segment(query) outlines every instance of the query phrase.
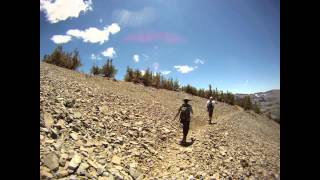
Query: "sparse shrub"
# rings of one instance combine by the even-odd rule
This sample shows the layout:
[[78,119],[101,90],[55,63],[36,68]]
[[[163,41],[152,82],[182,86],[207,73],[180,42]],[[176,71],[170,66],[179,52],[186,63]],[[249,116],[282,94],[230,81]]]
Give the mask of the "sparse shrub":
[[48,63],[73,70],[75,70],[79,68],[82,64],[81,63],[80,54],[79,56],[79,52],[76,48],[72,53],[62,51],[64,50],[62,46],[57,46],[57,48],[53,51],[51,55],[44,55],[44,57],[42,61]]
[[91,73],[94,75],[98,75],[101,74],[101,69],[97,66],[93,66],[91,69]]
[[103,75],[106,77],[110,78],[114,78],[115,74],[116,76],[117,70],[112,63],[112,59],[110,60],[109,58],[106,63],[102,68],[102,70],[101,70]]
[[128,65],[127,69],[126,73],[127,72],[125,76],[125,81],[130,82],[132,82],[134,78],[134,73],[132,69],[131,69]]

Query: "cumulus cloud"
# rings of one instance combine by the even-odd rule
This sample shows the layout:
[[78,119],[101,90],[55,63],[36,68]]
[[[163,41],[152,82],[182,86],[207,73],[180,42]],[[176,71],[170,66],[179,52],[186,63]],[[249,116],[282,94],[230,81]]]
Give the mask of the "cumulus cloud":
[[196,68],[192,67],[191,67],[187,65],[177,65],[173,67],[176,69],[177,69],[177,71],[183,74],[188,73],[194,70]]
[[205,62],[205,61],[198,58],[193,62],[196,64],[204,64]]
[[109,47],[111,48],[108,48],[100,54],[104,55],[102,56],[113,58],[116,54],[116,52],[113,47]]
[[91,54],[91,59],[94,60],[101,60],[102,59],[99,55]]
[[153,66],[156,71],[157,71],[160,65],[160,64],[156,62],[152,64],[154,65]]
[[92,1],[90,0],[54,0],[56,1],[50,0],[40,0],[40,11],[43,11],[46,15],[47,20],[51,23],[57,23],[57,22],[66,20],[69,18],[75,18],[79,17],[80,13],[92,10]]
[[67,35],[53,35],[51,38],[52,41],[56,44],[61,44],[66,43],[70,41],[72,37]]
[[133,58],[134,62],[138,63],[139,61],[139,56],[140,55],[137,54],[133,55]]
[[162,71],[161,74],[166,75],[171,73],[171,71]]
[[145,74],[145,70],[142,70],[140,71],[142,76],[143,75]]
[[72,29],[67,31],[67,35],[74,36],[74,37],[83,39],[84,42],[97,43],[103,44],[104,42],[109,40],[109,37],[110,33],[113,34],[115,34],[119,32],[120,31],[120,27],[118,24],[114,23],[107,27],[106,27],[102,30],[98,29],[94,27],[91,27],[85,30]]
[[131,11],[124,9],[119,10],[115,10],[112,15],[114,21],[115,21],[124,26],[132,26],[130,27],[139,26],[154,21],[156,17],[154,9],[150,7],[146,7],[139,11]]

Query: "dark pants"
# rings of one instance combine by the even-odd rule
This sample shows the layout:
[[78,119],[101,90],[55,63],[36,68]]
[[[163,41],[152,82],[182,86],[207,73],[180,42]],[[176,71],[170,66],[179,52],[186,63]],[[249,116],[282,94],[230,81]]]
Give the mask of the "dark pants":
[[212,118],[213,112],[213,108],[212,110],[208,110],[209,116],[211,118]]
[[188,133],[189,130],[190,120],[184,120],[186,121],[181,121],[181,122],[183,126],[183,136],[186,137]]

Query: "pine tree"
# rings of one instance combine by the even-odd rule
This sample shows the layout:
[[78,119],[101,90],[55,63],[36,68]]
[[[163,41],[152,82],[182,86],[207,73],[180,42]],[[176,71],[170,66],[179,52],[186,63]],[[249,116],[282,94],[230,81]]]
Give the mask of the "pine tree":
[[139,69],[136,69],[134,72],[134,82],[137,83],[142,83],[141,80],[141,76],[142,78],[141,71],[140,73]]
[[128,65],[127,68],[127,69],[125,77],[125,81],[130,82],[132,82],[134,78],[133,71]]
[[42,61],[48,63],[53,64],[57,66],[67,68],[72,70],[76,70],[77,69],[82,65],[80,57],[79,52],[76,48],[73,52],[74,53],[68,53],[63,51],[63,47],[60,45],[55,48],[55,50],[50,54],[52,55],[45,55]]
[[179,82],[177,79],[174,81],[174,85],[172,86],[174,86],[174,90],[177,91],[178,91],[180,87]]
[[109,58],[106,63],[102,68],[102,73],[103,73],[105,77],[111,78],[115,78],[114,77],[117,72],[117,68],[116,70],[112,63],[112,59],[110,60]]
[[97,75],[101,73],[101,71],[99,67],[98,66],[94,66],[92,67],[90,72],[94,75]]
[[261,113],[260,108],[256,102],[255,102],[253,106],[253,110],[258,114],[260,114]]
[[154,87],[159,88],[161,87],[161,75],[159,72],[157,73],[156,74],[152,80],[154,82],[152,83]]
[[145,72],[143,76],[142,75],[143,83],[145,86],[149,86],[152,85],[152,73],[149,68],[145,71]]

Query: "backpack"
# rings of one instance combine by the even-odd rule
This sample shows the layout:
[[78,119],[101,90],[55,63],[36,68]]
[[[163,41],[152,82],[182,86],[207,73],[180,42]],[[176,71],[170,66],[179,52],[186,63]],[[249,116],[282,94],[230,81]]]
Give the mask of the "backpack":
[[212,100],[211,102],[210,100],[207,106],[208,110],[211,111],[215,108],[214,107]]
[[181,120],[185,120],[190,118],[190,107],[186,106],[182,106],[181,108],[180,117]]

